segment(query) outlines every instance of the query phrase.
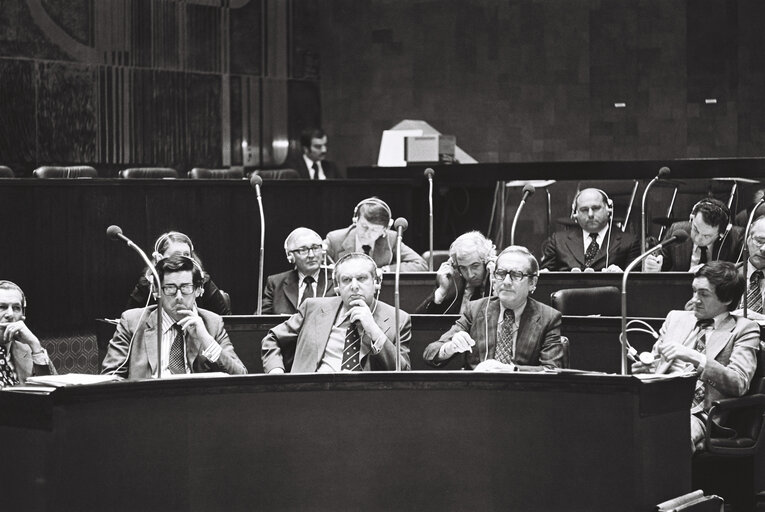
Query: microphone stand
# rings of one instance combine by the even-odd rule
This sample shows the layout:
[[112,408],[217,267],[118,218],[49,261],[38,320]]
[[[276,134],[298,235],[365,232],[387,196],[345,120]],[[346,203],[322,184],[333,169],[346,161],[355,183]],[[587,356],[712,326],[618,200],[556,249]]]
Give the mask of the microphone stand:
[[650,189],[660,178],[656,176],[649,182],[645,189],[642,197],[641,210],[641,243],[640,250],[645,252],[646,248],[646,202],[647,196]]
[[515,245],[515,235],[517,223],[519,217],[522,210],[525,205],[527,198],[531,196],[535,191],[534,187],[530,184],[527,183],[523,189],[523,195],[515,214],[513,220],[511,227],[511,236],[510,245]]
[[401,254],[401,247],[403,231],[407,227],[407,221],[402,218],[398,218],[395,223],[397,233],[396,248],[396,263],[394,287],[394,313],[395,333],[396,355],[396,361],[395,372],[401,372],[401,340],[399,323],[400,321],[400,276]]
[[429,190],[428,194],[429,204],[429,249],[428,270],[432,272],[434,269],[434,257],[433,253],[434,249],[434,217],[433,210],[434,212],[433,203],[433,177],[434,171],[430,168],[424,170],[429,182]]
[[254,180],[253,182],[256,191],[260,222],[260,239],[259,262],[258,294],[257,316],[262,314],[263,293],[264,271],[264,255],[265,233],[265,225],[264,212],[260,190],[261,180]]
[[758,208],[765,202],[765,198],[763,198],[754,207],[750,215],[746,226],[743,245],[743,275],[745,279],[745,289],[742,310],[743,317],[748,318],[747,314],[748,302],[748,297],[750,285],[750,281],[747,276],[748,270],[748,260],[750,256],[748,248],[748,238],[755,214]]

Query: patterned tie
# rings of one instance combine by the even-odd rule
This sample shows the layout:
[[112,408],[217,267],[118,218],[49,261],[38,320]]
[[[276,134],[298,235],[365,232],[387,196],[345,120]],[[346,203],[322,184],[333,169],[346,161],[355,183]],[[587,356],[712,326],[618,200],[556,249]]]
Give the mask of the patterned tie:
[[311,298],[315,297],[315,293],[312,284],[316,280],[311,276],[306,276],[303,281],[305,285],[303,295],[300,301],[300,305],[304,302],[306,298]]
[[18,377],[14,369],[10,365],[8,358],[8,353],[5,346],[0,345],[0,388],[8,386],[13,386],[19,383]]
[[184,341],[182,328],[177,324],[172,325],[176,330],[176,335],[170,349],[169,358],[169,371],[173,374],[181,374],[186,373],[186,369],[184,355]]
[[763,272],[759,270],[755,270],[750,277],[750,283],[747,298],[747,306],[749,310],[759,313],[763,313],[762,295],[760,287],[760,282],[763,277]]
[[707,247],[699,247],[700,251],[700,255],[699,262],[700,263],[702,264],[707,263],[707,257],[708,259],[707,252]]
[[371,246],[369,245],[362,245],[362,250],[366,255],[370,255],[371,250]]
[[590,267],[595,259],[600,247],[597,241],[597,233],[590,233],[589,238],[590,236],[591,241],[589,245],[585,254],[585,266]]
[[515,316],[513,310],[508,308],[504,310],[503,321],[498,336],[497,344],[495,352],[495,359],[500,362],[508,364],[513,362],[514,355],[513,344],[513,337],[515,330]]
[[[699,331],[696,335],[695,350],[703,354],[705,353],[706,345],[706,337],[707,329],[713,325],[713,319],[705,319],[703,320],[698,320],[696,326]],[[697,379],[692,404],[691,413],[699,412],[703,410],[703,406],[705,394],[705,384],[701,379]]]
[[360,357],[361,337],[356,326],[355,322],[352,322],[348,328],[346,333],[341,370],[344,371],[360,371],[361,369]]
[[319,166],[317,162],[314,162],[312,166],[313,171],[314,169],[313,178],[311,179],[315,180],[319,180]]

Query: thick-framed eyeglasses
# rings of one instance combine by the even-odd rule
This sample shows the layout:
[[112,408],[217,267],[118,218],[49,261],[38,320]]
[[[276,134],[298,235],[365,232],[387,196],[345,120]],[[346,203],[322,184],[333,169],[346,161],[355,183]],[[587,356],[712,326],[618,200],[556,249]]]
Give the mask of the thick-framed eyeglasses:
[[315,244],[308,247],[301,247],[290,251],[291,253],[296,254],[301,257],[304,257],[308,255],[309,251],[313,251],[315,254],[319,254],[323,249],[322,245],[318,244]]
[[524,273],[520,271],[508,270],[497,268],[494,272],[494,278],[498,280],[504,280],[508,276],[510,276],[511,281],[516,283],[522,281],[526,277],[531,277],[535,275],[530,273]]
[[162,285],[162,290],[164,295],[169,296],[175,296],[180,288],[182,295],[189,295],[195,292],[195,285],[188,283],[179,286],[174,284],[168,284]]

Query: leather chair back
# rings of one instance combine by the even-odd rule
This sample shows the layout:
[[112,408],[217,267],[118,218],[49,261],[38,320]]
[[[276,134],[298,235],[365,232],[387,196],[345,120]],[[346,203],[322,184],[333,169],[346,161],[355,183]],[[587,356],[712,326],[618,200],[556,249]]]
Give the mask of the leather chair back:
[[15,177],[14,173],[10,167],[2,165],[0,165],[0,178],[13,178]]
[[238,168],[213,169],[201,168],[193,168],[188,174],[189,178],[194,179],[243,179],[244,175],[242,167]]
[[253,173],[262,177],[262,179],[267,180],[277,180],[300,179],[300,175],[296,170],[292,169],[263,169],[261,170],[257,170]]
[[155,179],[174,178],[178,178],[178,174],[176,170],[171,168],[150,167],[152,168],[131,168],[123,170],[119,172],[119,177],[126,179]]
[[619,316],[621,313],[619,289],[613,286],[581,288],[562,289],[551,294],[551,305],[564,315],[583,316],[591,315],[614,316]]
[[48,179],[82,178],[95,178],[99,176],[95,168],[88,166],[41,166],[33,171],[33,176],[37,178]]

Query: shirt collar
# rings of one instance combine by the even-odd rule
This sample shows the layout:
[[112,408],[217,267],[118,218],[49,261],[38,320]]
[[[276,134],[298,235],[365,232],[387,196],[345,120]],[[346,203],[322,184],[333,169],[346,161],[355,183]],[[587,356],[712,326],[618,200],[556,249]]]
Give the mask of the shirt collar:
[[727,318],[730,313],[729,311],[724,311],[713,318],[713,329],[717,329],[720,324]]
[[[607,225],[597,233],[597,240],[600,246],[601,245],[606,233],[608,230],[608,225]],[[583,237],[585,244],[589,244],[590,237],[590,233],[582,229]]]
[[319,161],[315,162],[311,160],[305,153],[302,155],[307,167],[309,170],[309,172],[315,172],[314,168],[313,170],[313,165],[314,163],[318,163],[319,167],[320,170],[321,168],[321,164]]
[[[302,285],[305,277],[307,277],[307,275],[303,273],[299,270],[297,270],[298,276],[299,285]],[[314,283],[318,283],[319,274],[321,269],[317,269],[315,273],[310,276],[314,278]]]
[[[513,308],[513,312],[515,317],[515,323],[519,323],[519,319],[520,319],[524,311],[527,304],[527,300],[517,308]],[[504,313],[507,308],[504,307],[500,301],[500,306],[499,319],[500,323],[504,317]]]
[[162,323],[163,335],[167,333],[168,331],[173,329],[176,321],[172,319],[164,309],[162,311]]

